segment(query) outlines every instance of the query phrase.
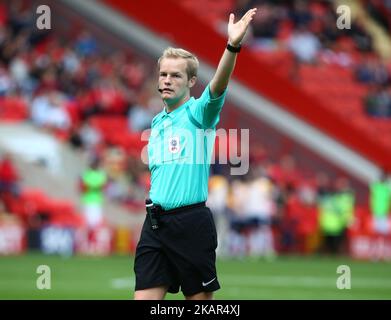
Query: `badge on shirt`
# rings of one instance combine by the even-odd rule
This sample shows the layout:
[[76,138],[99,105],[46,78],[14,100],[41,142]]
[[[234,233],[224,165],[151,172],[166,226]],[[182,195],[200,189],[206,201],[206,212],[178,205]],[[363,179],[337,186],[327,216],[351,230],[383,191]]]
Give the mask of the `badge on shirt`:
[[177,136],[173,136],[175,137],[170,137],[168,141],[169,152],[173,154],[175,154],[179,152],[180,150],[180,138]]

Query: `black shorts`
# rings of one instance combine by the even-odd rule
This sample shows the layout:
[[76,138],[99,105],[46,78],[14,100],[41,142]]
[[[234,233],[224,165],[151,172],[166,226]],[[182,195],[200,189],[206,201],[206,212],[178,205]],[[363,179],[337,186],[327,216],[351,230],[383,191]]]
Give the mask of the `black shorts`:
[[139,242],[137,246],[134,268],[136,279],[135,291],[162,286],[167,286],[170,293],[178,293],[180,286],[184,296],[190,296],[202,292],[210,292],[218,290],[220,286],[218,282],[216,271],[216,262],[217,234],[212,214],[209,208],[203,207],[182,210],[178,212],[159,215],[159,229],[152,231],[150,219],[147,215],[143,226]]

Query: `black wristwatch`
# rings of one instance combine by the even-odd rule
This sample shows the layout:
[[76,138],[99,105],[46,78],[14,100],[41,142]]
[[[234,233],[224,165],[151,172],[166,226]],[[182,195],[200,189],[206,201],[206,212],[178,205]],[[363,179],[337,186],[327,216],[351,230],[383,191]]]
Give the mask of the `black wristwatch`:
[[239,53],[241,49],[241,45],[240,45],[237,47],[235,47],[231,45],[228,43],[227,42],[227,47],[226,47],[228,51],[235,53]]

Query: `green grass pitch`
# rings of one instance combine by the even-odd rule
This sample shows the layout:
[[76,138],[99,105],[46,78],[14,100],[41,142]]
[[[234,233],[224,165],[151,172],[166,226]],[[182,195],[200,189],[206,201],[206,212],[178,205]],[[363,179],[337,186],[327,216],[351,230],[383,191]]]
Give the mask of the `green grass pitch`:
[[[222,289],[216,292],[215,298],[220,300],[236,300],[247,299],[254,300],[295,299],[391,299],[391,263],[381,262],[370,262],[356,261],[348,258],[283,256],[269,261],[257,259],[225,260],[218,260],[218,273]],[[133,258],[129,256],[89,257],[76,256],[70,257],[50,256],[37,253],[30,253],[22,256],[0,257],[0,299],[31,299],[35,300],[50,299],[94,299],[132,299],[134,282],[133,265]],[[50,267],[51,275],[51,290],[39,290],[36,285],[39,275],[36,268],[40,265],[46,265]],[[350,267],[351,283],[351,289],[337,289],[337,280],[340,275],[336,272],[339,265],[346,265]],[[168,294],[166,299],[184,299],[181,294]]]

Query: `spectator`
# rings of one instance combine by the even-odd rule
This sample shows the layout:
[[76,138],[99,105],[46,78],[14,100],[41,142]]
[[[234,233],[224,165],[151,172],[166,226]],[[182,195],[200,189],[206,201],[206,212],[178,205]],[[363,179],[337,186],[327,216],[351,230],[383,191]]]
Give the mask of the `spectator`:
[[30,81],[29,76],[29,71],[28,56],[27,52],[23,52],[14,57],[11,62],[9,67],[10,73],[12,77],[15,81],[18,86],[22,88],[28,86],[28,82]]
[[69,115],[66,110],[64,105],[65,101],[65,97],[57,91],[46,91],[45,93],[38,96],[33,100],[31,108],[31,117],[33,122],[37,125],[43,127],[47,127],[53,129],[69,129],[71,125],[71,121]]
[[5,68],[2,67],[0,63],[0,97],[8,95],[14,87],[14,83],[12,79],[8,74]]
[[279,235],[279,239],[278,243],[280,251],[286,253],[291,253],[295,251],[297,247],[297,222],[294,205],[298,202],[298,198],[296,194],[296,191],[293,185],[290,184],[286,185],[281,185],[278,190],[279,192],[277,201],[278,207],[278,219]]
[[75,47],[76,50],[81,56],[86,57],[95,55],[98,51],[97,47],[97,43],[93,37],[88,31],[84,30],[79,36],[76,42]]
[[13,163],[10,154],[6,153],[3,156],[0,162],[0,194],[10,194],[17,197],[20,193],[20,188],[19,184],[20,178],[18,172]]
[[338,17],[336,15],[334,11],[331,10],[326,12],[318,19],[322,22],[322,26],[320,29],[317,34],[323,46],[324,47],[328,48],[332,48],[337,41],[341,35],[339,31],[340,30],[336,28],[336,21]]
[[107,174],[108,180],[106,194],[111,200],[120,201],[126,201],[129,196],[130,192],[129,184],[127,183],[129,180],[126,174],[126,155],[123,149],[115,146],[107,146],[105,151],[102,156],[102,164],[104,169]]
[[101,143],[103,139],[101,133],[95,128],[91,125],[91,122],[88,118],[82,125],[79,131],[81,141],[83,146],[88,153],[93,154],[95,153],[96,149],[97,146]]
[[363,19],[359,17],[357,17],[357,19],[352,21],[351,28],[352,29],[345,29],[347,34],[351,37],[352,37],[355,43],[358,50],[364,52],[369,52],[373,51],[373,46],[371,37],[366,30],[365,25],[365,23]]
[[293,53],[294,57],[289,76],[291,80],[295,82],[299,80],[299,72],[300,64],[304,63],[307,64],[317,64],[317,57],[318,53],[321,48],[321,44],[317,37],[307,29],[307,27],[302,23],[297,29],[295,29],[288,39],[287,44],[288,49]]
[[332,194],[333,190],[332,189],[330,180],[329,176],[325,173],[323,172],[319,172],[316,177],[316,183],[317,195],[318,201],[320,201],[322,197],[328,196],[328,195]]
[[76,127],[72,127],[70,132],[69,134],[68,141],[72,147],[73,148],[76,150],[82,150],[84,147],[82,139],[80,133],[80,128]]
[[151,122],[155,114],[151,112],[148,105],[138,104],[136,104],[130,108],[128,115],[128,126],[130,131],[142,131],[146,129],[149,129],[150,127]]
[[350,227],[353,224],[354,220],[355,196],[355,194],[349,180],[344,177],[339,177],[336,181],[336,188],[335,186],[336,193],[335,198],[336,196],[338,206],[345,220],[345,224],[346,228]]
[[274,256],[274,241],[271,227],[273,218],[276,209],[274,201],[274,186],[269,178],[263,176],[259,177],[255,176],[247,183],[247,198],[243,205],[242,209],[247,219],[247,223],[250,228],[249,237],[249,254],[253,256],[264,256],[270,258]]
[[229,254],[235,256],[240,257],[245,256],[247,252],[246,239],[246,218],[242,210],[244,203],[247,198],[247,186],[246,182],[242,176],[241,179],[236,179],[232,181],[229,190],[228,198],[227,203],[227,212],[229,220],[230,226],[230,230],[228,238],[229,240]]
[[64,53],[62,62],[62,66],[67,73],[74,74],[78,71],[81,66],[81,60],[80,58],[73,49],[69,46],[67,46]]
[[288,40],[288,46],[295,56],[296,60],[301,63],[315,63],[317,59],[317,55],[319,50],[321,46],[320,42],[316,36],[307,29],[304,25],[300,25],[293,33]]
[[265,4],[258,6],[258,10],[263,13],[258,16],[254,17],[252,28],[252,38],[253,36],[252,47],[255,49],[275,49],[276,43],[275,39],[278,33],[280,20],[278,18],[277,13],[274,7],[269,4],[265,3]]
[[368,84],[387,85],[390,81],[390,75],[385,64],[381,62],[376,58],[377,59],[373,58],[365,60],[356,67],[355,74],[356,79],[360,82]]
[[99,166],[99,160],[96,159],[91,162],[89,167],[85,170],[81,177],[80,184],[81,200],[83,207],[83,211],[87,224],[89,228],[93,229],[101,225],[104,221],[103,214],[103,205],[105,196],[104,191],[107,181],[107,177],[105,172]]
[[226,211],[228,197],[229,185],[227,180],[224,176],[218,175],[212,175],[209,180],[209,194],[207,204],[211,208],[216,226],[218,239],[218,246],[216,252],[218,256],[226,256],[229,254],[228,249],[229,251],[228,243],[229,223]]
[[293,22],[295,27],[308,27],[313,18],[307,2],[303,0],[296,0],[295,2],[294,0],[294,5],[293,10],[290,11],[290,17]]
[[388,181],[386,172],[383,171],[379,179],[373,182],[369,186],[369,200],[370,208],[373,219],[374,224],[373,225],[375,232],[381,234],[387,234],[391,233],[391,228],[389,220],[388,220],[390,212],[391,204],[391,187],[389,181]]
[[372,73],[373,66],[373,62],[370,60],[368,59],[358,64],[355,70],[355,76],[358,81],[364,83],[371,83],[373,80],[373,71]]
[[348,181],[344,178],[338,178],[333,192],[322,196],[319,200],[318,204],[319,208],[319,219],[320,227],[324,237],[324,249],[326,253],[337,254],[343,254],[346,237],[346,233],[347,229],[353,220],[354,210],[354,195],[351,189]]
[[365,110],[368,115],[374,117],[384,118],[391,117],[391,95],[387,87],[378,86],[374,86],[371,91],[366,97],[364,102],[365,104]]

